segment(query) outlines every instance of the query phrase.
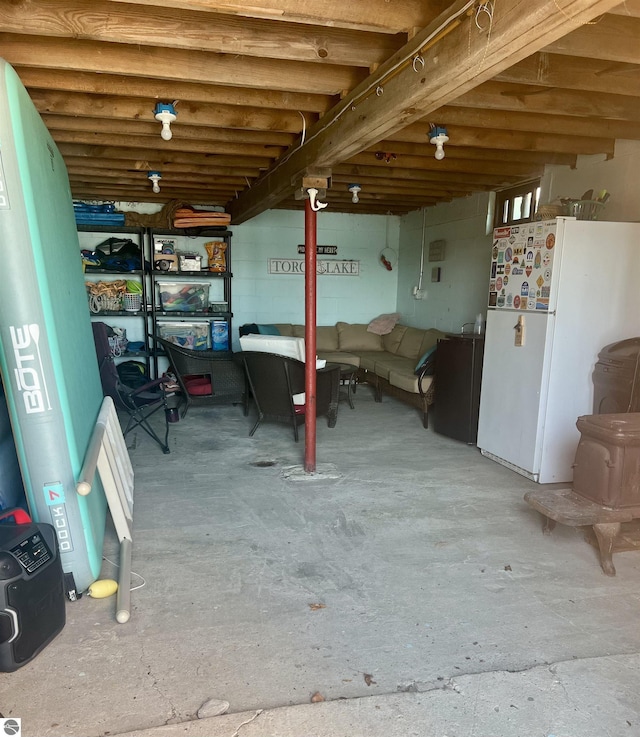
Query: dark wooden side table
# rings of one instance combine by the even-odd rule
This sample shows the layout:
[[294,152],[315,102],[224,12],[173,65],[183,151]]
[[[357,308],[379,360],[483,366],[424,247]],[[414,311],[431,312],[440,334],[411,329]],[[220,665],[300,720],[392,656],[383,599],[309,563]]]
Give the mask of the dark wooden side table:
[[352,396],[355,390],[355,380],[357,369],[355,365],[344,363],[339,363],[341,384],[346,385],[346,398],[351,409],[354,409],[354,406]]
[[472,444],[476,444],[478,422],[482,368],[484,349],[484,334],[452,334],[438,341],[435,356],[434,382],[435,386],[434,413],[434,430],[440,434]]

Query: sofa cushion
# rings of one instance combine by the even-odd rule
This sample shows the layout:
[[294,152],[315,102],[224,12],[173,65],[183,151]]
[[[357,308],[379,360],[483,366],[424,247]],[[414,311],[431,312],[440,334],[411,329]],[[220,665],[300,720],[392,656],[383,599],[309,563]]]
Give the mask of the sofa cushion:
[[396,353],[402,339],[408,327],[401,325],[396,325],[391,332],[383,336],[383,342],[384,350],[391,353]]
[[[338,351],[338,334],[335,326],[316,326],[316,347],[317,351]],[[294,336],[304,338],[305,336],[305,325],[293,325],[292,327]]]
[[388,380],[389,376],[392,371],[402,373],[413,374],[414,364],[413,360],[384,352],[379,359],[375,361],[374,368],[376,375]]
[[338,334],[339,350],[352,352],[369,351],[383,351],[384,349],[382,338],[383,337],[367,331],[368,324],[351,324],[343,322],[338,322],[336,326]]
[[[408,374],[404,372],[391,371],[388,380],[391,385],[408,392],[415,394],[419,394],[418,379],[412,372]],[[422,382],[423,391],[426,393],[433,380],[433,377],[425,377]]]
[[[415,363],[421,354],[420,350],[424,337],[425,330],[412,327],[407,327],[398,347],[396,354],[404,357],[413,359],[415,368]],[[412,371],[413,374],[413,366]]]
[[360,351],[356,354],[359,356],[359,367],[367,371],[374,372],[375,368],[376,361],[380,359],[381,355],[382,355],[380,351]]
[[338,332],[335,326],[318,326],[316,330],[317,351],[339,351]]
[[437,345],[437,341],[442,338],[446,337],[446,333],[433,328],[422,331],[425,333],[419,350],[418,356],[422,356],[429,349]]
[[360,367],[360,359],[358,355],[346,352],[332,351],[326,351],[318,350],[318,358],[326,360],[328,362],[335,363],[350,364],[356,367]]
[[279,330],[280,335],[289,337],[293,336],[293,326],[290,324],[274,324],[274,327]]

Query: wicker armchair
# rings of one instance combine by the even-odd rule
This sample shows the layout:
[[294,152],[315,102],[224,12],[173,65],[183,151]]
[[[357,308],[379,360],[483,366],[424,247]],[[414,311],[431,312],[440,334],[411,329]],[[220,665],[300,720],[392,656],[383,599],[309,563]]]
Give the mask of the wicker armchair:
[[[243,351],[240,355],[244,363],[251,392],[257,408],[258,417],[249,434],[253,435],[263,420],[290,423],[293,427],[295,441],[298,442],[298,426],[305,422],[304,406],[294,404],[292,395],[305,392],[305,364],[295,359],[280,355],[263,352]],[[329,428],[336,425],[340,379],[340,367],[336,364],[328,364],[326,368],[317,370],[316,403],[316,416],[327,415]]]
[[158,342],[165,351],[176,376],[184,400],[184,404],[181,415],[185,416],[190,406],[242,403],[245,416],[248,412],[246,382],[242,366],[236,359],[212,350],[194,350],[186,349],[166,340],[157,338]]

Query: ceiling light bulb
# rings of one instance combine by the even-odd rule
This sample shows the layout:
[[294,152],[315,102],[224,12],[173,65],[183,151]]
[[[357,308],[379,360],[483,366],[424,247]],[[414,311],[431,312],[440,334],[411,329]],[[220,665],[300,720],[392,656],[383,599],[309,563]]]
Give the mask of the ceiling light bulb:
[[154,115],[157,120],[162,123],[161,138],[167,141],[172,138],[172,132],[170,126],[170,124],[176,120],[177,114],[173,105],[169,103],[157,103],[154,111]]
[[152,183],[152,191],[157,194],[160,190],[159,181],[162,177],[161,173],[157,171],[149,171],[147,176]]
[[443,147],[449,140],[446,127],[441,126],[432,126],[429,134],[430,142],[436,146],[435,156],[436,160],[442,160],[445,156],[445,152]]
[[352,202],[356,205],[359,201],[358,193],[361,191],[361,186],[358,184],[349,184],[348,189],[352,194]]

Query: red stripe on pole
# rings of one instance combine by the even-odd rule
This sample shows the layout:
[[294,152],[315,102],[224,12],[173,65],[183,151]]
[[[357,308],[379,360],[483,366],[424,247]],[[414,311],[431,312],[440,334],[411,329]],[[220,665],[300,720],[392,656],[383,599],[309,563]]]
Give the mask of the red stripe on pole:
[[305,472],[312,473],[316,471],[316,278],[316,245],[317,213],[311,208],[310,200],[306,198],[305,203],[305,360],[305,393],[306,397],[305,426]]

